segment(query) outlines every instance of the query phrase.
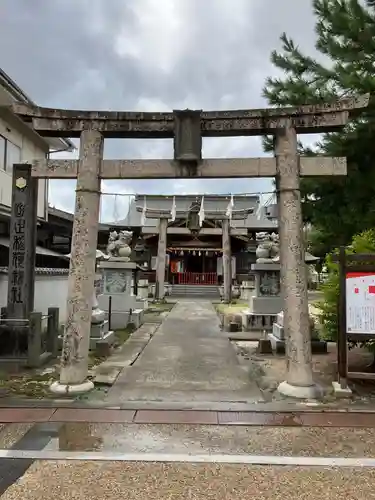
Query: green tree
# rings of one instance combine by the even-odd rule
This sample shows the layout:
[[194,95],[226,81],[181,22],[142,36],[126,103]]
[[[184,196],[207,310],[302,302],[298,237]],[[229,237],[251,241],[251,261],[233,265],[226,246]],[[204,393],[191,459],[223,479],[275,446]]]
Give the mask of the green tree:
[[[297,44],[284,33],[281,37],[282,52],[272,51],[271,58],[273,64],[285,74],[282,78],[267,78],[263,93],[271,105],[283,106],[332,101],[338,98],[367,93],[372,94],[375,90],[375,7],[375,0],[369,0],[366,8],[357,0],[312,0],[313,8],[316,19],[316,48],[323,57],[314,58],[302,53]],[[354,235],[375,226],[375,119],[375,101],[370,99],[369,109],[340,132],[324,135],[313,152],[299,144],[300,153],[309,154],[324,154],[332,156],[346,156],[348,161],[348,176],[340,178],[303,179],[301,183],[304,220],[312,224],[319,235],[317,248],[310,248],[318,256],[323,256],[335,247],[349,243]],[[272,148],[272,142],[267,137],[263,143],[267,151]]]

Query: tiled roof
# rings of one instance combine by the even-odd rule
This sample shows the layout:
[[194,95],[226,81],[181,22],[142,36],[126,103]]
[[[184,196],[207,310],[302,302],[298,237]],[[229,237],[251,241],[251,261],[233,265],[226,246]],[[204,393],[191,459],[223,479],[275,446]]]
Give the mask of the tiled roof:
[[[160,195],[136,195],[134,200],[130,204],[129,211],[125,219],[108,223],[109,226],[141,227],[141,220],[142,214],[137,209],[137,207],[142,207],[146,199],[146,205],[148,209],[168,210],[172,209],[173,195],[164,196]],[[259,201],[259,196],[243,196],[239,195],[234,197],[234,205],[233,210],[238,210],[250,208],[254,208],[254,213],[249,215],[246,220],[231,220],[232,227],[241,228],[247,228],[256,230],[261,229],[277,229],[277,222],[266,218],[263,210],[260,218],[256,215]],[[213,211],[225,211],[230,200],[230,196],[224,195],[204,195],[204,208],[206,212]],[[198,201],[199,204],[201,200],[201,195],[176,195],[176,211],[187,211],[193,202]],[[157,227],[158,223],[157,219],[146,218],[145,227]]]
[[[35,268],[35,274],[38,275],[68,275],[69,273],[69,269],[61,268]],[[3,274],[7,274],[8,272],[8,267],[4,266],[0,267],[0,273]]]

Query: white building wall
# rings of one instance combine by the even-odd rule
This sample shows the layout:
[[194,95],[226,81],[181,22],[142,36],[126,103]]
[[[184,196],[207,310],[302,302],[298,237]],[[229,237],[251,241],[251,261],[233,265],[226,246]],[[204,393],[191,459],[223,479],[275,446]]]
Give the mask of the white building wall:
[[[66,319],[66,308],[68,292],[68,275],[39,275],[37,274],[35,278],[35,287],[34,310],[42,313],[46,315],[49,307],[59,307],[59,317],[60,323],[65,323]],[[7,274],[1,273],[0,276],[0,307],[7,306],[8,278]]]
[[[20,148],[21,155],[20,162],[32,161],[36,159],[41,159],[46,156],[46,152],[36,145],[28,138],[24,136],[13,127],[9,126],[5,120],[0,117],[0,136],[4,137],[5,139]],[[11,206],[12,186],[12,172],[5,170],[5,165],[3,165],[3,158],[0,158],[0,203],[9,207]],[[48,181],[44,179],[39,179],[38,200],[38,217],[45,219],[47,212],[47,202],[48,198],[47,194],[48,186]]]

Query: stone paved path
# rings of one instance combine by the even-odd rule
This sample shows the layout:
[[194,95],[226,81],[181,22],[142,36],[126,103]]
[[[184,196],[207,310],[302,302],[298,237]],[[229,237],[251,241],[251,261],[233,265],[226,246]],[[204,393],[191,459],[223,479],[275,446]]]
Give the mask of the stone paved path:
[[107,399],[109,404],[121,404],[128,401],[190,401],[200,401],[256,402],[262,399],[259,390],[239,364],[233,347],[220,331],[218,317],[211,303],[207,301],[182,301],[176,305],[159,328],[134,365],[123,370],[116,382],[109,392]]

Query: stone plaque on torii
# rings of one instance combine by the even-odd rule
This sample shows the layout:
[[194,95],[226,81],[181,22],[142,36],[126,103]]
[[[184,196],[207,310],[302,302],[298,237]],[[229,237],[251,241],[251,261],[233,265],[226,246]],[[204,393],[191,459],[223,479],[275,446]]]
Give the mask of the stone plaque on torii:
[[158,301],[164,299],[165,283],[165,275],[168,221],[176,219],[188,219],[193,215],[197,220],[192,228],[190,219],[189,228],[192,234],[198,234],[200,229],[199,216],[200,207],[202,207],[204,214],[204,219],[211,220],[221,221],[222,225],[223,272],[224,280],[224,290],[223,299],[225,303],[231,302],[232,288],[232,262],[230,238],[230,220],[243,220],[254,212],[254,208],[242,209],[231,209],[229,213],[223,210],[208,210],[204,209],[204,197],[202,194],[200,203],[195,201],[188,210],[184,210],[162,209],[151,208],[139,206],[136,207],[137,211],[142,213],[144,217],[159,220],[158,242],[158,246],[156,266],[156,279],[155,296]]
[[[77,179],[76,197],[67,303],[67,319],[64,336],[60,381],[52,389],[63,394],[90,390],[94,385],[87,380],[92,293],[94,284],[95,254],[97,239],[101,179],[216,178],[277,177],[279,212],[280,255],[283,264],[281,272],[287,363],[287,378],[279,387],[280,393],[302,398],[316,397],[318,390],[313,381],[309,335],[307,289],[303,258],[302,215],[299,176],[346,175],[346,158],[300,157],[297,151],[297,134],[323,133],[340,130],[347,124],[351,114],[355,114],[368,105],[369,95],[332,102],[295,107],[204,112],[190,110],[165,113],[88,111],[52,109],[17,103],[11,106],[13,112],[29,122],[41,136],[80,138],[80,160],[54,160],[48,159],[36,161],[30,166],[30,175],[36,178]],[[227,159],[201,159],[202,137],[252,136],[272,134],[275,138],[275,158]],[[105,138],[174,138],[174,160],[103,160],[103,144]],[[17,179],[20,174],[17,165],[13,173]],[[25,242],[32,242],[32,237],[26,237]],[[29,272],[24,279],[32,279]]]

